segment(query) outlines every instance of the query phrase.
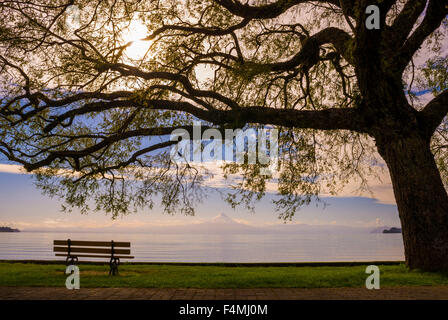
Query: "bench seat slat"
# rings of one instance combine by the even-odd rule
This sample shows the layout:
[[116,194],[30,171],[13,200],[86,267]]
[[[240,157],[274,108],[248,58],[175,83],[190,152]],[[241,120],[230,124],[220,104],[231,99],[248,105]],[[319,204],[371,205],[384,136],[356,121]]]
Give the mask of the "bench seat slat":
[[[81,246],[100,247],[111,247],[111,241],[88,241],[70,240],[71,246]],[[130,242],[115,242],[114,240],[114,247],[125,247],[130,248],[131,245]],[[54,245],[57,246],[66,246],[68,245],[68,241],[66,240],[54,240]]]
[[[111,248],[93,248],[83,247],[85,248],[79,247],[70,247],[70,252],[75,253],[93,253],[108,254],[112,254],[112,252]],[[130,249],[115,249],[114,247],[114,254],[122,254],[127,255],[125,254],[130,254]],[[61,247],[55,246],[54,248],[54,252],[68,252],[68,247]]]
[[[79,254],[75,254],[71,256],[81,257],[85,257],[100,258],[110,258],[110,256],[104,255],[95,255]],[[130,256],[114,255],[115,258],[124,259],[134,259],[134,256]],[[66,257],[69,255],[65,254],[55,254],[55,256],[61,256]]]

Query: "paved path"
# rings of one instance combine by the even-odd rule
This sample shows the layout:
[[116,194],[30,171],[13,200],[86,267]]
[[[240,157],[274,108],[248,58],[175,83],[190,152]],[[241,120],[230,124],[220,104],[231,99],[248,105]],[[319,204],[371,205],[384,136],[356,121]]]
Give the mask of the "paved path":
[[59,287],[54,288],[32,287],[0,287],[0,300],[12,299],[29,300],[126,300],[134,299],[142,300],[303,300],[316,299],[321,300],[348,299],[365,300],[424,299],[435,299],[448,300],[448,286],[427,287],[421,286],[405,287],[385,288],[378,290],[368,290],[364,288],[321,288],[315,289],[293,288],[268,288],[246,289],[206,289],[136,288],[82,288],[78,290],[69,290]]

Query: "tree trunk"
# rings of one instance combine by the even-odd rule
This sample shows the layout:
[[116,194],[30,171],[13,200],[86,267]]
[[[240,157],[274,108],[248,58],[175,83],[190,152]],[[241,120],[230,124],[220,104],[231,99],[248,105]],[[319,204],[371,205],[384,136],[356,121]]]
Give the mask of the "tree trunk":
[[448,195],[444,187],[437,167],[430,149],[429,141],[417,135],[390,139],[377,139],[377,145],[380,153],[387,163],[390,173],[403,231],[403,238],[407,265],[412,269],[419,269],[427,271],[435,271],[448,270]]

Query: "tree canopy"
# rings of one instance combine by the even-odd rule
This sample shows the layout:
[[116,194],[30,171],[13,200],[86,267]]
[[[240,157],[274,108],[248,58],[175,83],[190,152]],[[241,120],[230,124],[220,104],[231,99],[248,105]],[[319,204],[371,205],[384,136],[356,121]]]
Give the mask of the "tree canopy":
[[[176,163],[170,157],[170,149],[176,142],[168,140],[173,130],[181,128],[191,131],[195,120],[210,128],[241,128],[274,126],[280,130],[279,172],[272,177],[260,175],[261,164],[228,164],[223,169],[225,174],[239,176],[227,198],[231,205],[245,204],[249,207],[266,193],[266,183],[272,180],[277,184],[279,197],[275,201],[282,218],[289,219],[299,207],[324,192],[336,193],[354,176],[363,188],[369,175],[379,174],[383,161],[375,148],[383,133],[395,132],[418,129],[431,145],[443,182],[448,184],[448,129],[447,18],[447,2],[440,0],[359,0],[289,0],[240,2],[236,0],[185,0],[181,1],[101,0],[95,1],[40,0],[36,1],[0,1],[0,44],[0,153],[9,161],[23,165],[25,169],[36,174],[37,184],[45,192],[65,199],[64,208],[78,207],[86,213],[93,198],[96,208],[112,213],[114,217],[137,208],[154,205],[154,196],[160,195],[166,212],[194,213],[194,202],[202,198],[201,187],[211,175],[194,163]],[[380,10],[380,30],[366,29],[366,6],[376,4]],[[436,96],[430,101],[420,99],[418,92],[428,92]],[[136,34],[143,34],[143,39],[135,39]],[[388,80],[388,85],[381,84],[379,80]]]

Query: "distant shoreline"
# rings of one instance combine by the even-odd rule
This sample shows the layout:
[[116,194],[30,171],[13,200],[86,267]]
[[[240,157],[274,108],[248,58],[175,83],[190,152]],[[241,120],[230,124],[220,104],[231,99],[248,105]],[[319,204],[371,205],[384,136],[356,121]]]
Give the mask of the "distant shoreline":
[[[155,265],[178,266],[210,266],[233,267],[345,267],[371,265],[400,265],[406,262],[403,260],[396,260],[382,261],[379,260],[375,261],[333,261],[324,262],[326,261],[316,262],[152,262],[126,261],[120,262],[120,265]],[[65,260],[20,260],[0,259],[0,263],[19,263],[28,264],[51,265],[65,264]],[[79,265],[108,265],[109,261],[79,261]]]
[[22,232],[18,229],[16,229],[8,227],[0,227],[0,232]]

